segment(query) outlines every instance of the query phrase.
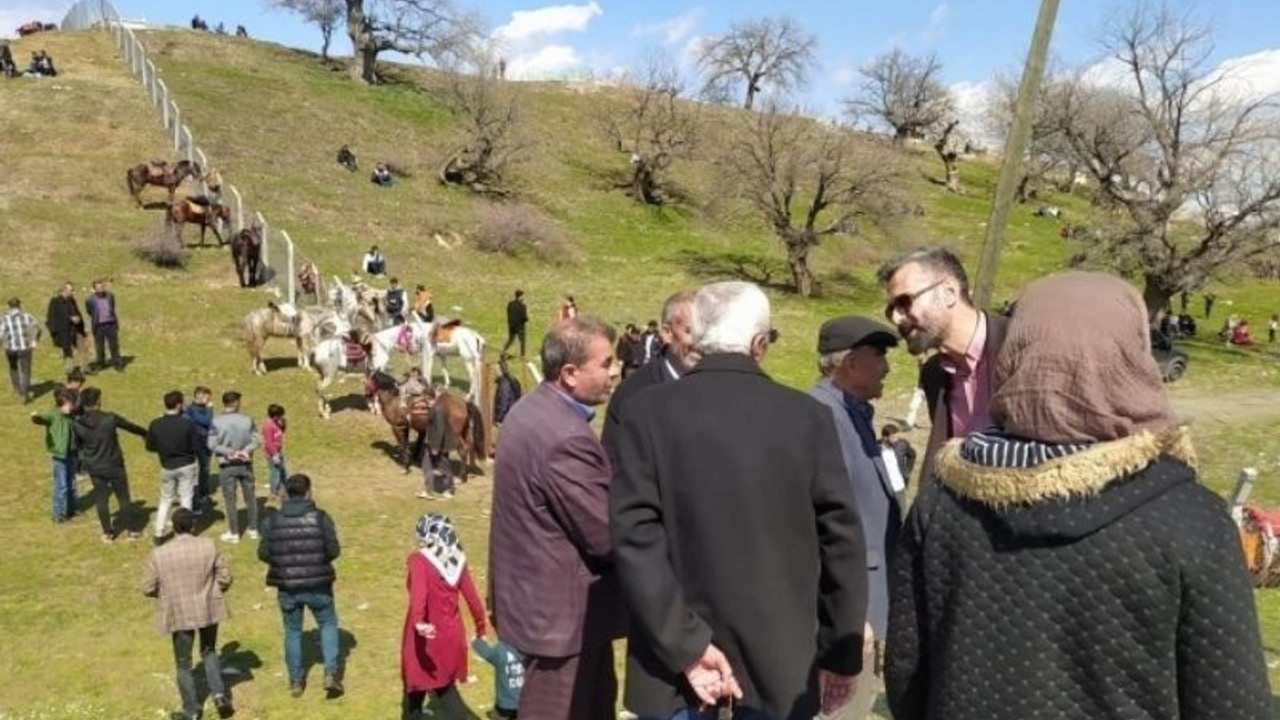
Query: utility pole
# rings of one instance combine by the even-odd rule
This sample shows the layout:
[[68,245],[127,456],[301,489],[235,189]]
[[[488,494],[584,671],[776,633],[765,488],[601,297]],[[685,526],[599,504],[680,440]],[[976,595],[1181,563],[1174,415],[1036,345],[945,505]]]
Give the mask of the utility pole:
[[1022,170],[1030,128],[1034,118],[1038,96],[1058,7],[1058,0],[1042,0],[1018,92],[1014,117],[1008,132],[1002,165],[984,240],[976,285],[975,301],[978,307],[989,307],[991,300],[1008,214]]

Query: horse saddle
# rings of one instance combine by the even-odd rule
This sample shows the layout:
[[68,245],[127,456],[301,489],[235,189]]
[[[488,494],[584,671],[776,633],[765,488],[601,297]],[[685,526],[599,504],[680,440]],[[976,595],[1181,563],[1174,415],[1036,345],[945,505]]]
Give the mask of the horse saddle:
[[343,337],[343,348],[345,357],[349,366],[360,364],[365,362],[369,354],[369,352],[365,345],[348,337]]
[[148,163],[147,171],[149,177],[158,180],[164,178],[168,170],[168,162],[164,160],[153,160]]
[[433,403],[432,399],[426,395],[415,395],[405,399],[411,417],[425,417],[429,415],[432,409]]
[[438,344],[451,342],[456,329],[462,325],[462,320],[458,319],[452,319],[447,321],[443,321],[435,325],[432,330],[432,342]]
[[298,271],[297,276],[298,282],[304,292],[310,294],[316,293],[318,282],[318,272],[313,264],[307,263]]

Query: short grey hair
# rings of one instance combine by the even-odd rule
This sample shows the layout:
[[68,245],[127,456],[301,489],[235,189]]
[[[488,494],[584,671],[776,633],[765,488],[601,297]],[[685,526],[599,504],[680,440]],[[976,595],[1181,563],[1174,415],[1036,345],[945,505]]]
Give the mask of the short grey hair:
[[694,293],[687,290],[682,290],[668,297],[664,303],[661,312],[661,324],[669,326],[673,325],[681,311],[692,306],[694,299]]
[[768,333],[771,323],[771,313],[769,299],[756,284],[740,281],[726,281],[707,285],[699,289],[694,296],[692,319],[692,341],[694,350],[703,355],[718,353],[750,354],[752,341],[758,335]]
[[565,365],[581,366],[588,362],[590,344],[596,337],[605,337],[611,345],[616,340],[616,333],[613,328],[595,318],[580,316],[563,321],[551,329],[544,338],[540,351],[543,378],[552,381],[558,379]]
[[851,349],[843,349],[819,354],[817,365],[820,375],[824,377],[829,377],[833,370],[844,361]]

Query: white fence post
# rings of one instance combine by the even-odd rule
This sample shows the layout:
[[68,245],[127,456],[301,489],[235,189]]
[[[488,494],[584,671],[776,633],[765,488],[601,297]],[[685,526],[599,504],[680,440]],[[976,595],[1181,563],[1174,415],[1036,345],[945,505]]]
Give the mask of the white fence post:
[[194,161],[194,146],[192,134],[189,128],[185,124],[182,128],[183,135],[185,136],[186,158],[190,161]]
[[267,223],[261,212],[255,212],[255,217],[257,225],[261,228],[262,246],[262,264],[267,267],[271,267],[270,262],[270,257],[269,228]]
[[234,199],[235,209],[235,233],[244,229],[243,206],[242,198],[238,190],[232,185],[227,184],[227,188]]
[[175,101],[173,104],[173,115],[174,151],[177,152],[180,148],[181,118],[180,110]]
[[[194,152],[198,159],[202,173],[206,173],[209,171],[207,157],[203,151],[197,147]],[[199,185],[202,195],[208,196],[209,192],[209,188],[202,175]]]
[[163,80],[157,80],[159,90],[157,97],[162,107],[163,127],[168,130],[170,118],[169,93],[167,86]]
[[150,81],[147,88],[154,107],[158,100],[157,85],[158,79],[155,65],[149,58],[146,62],[149,70]]
[[294,244],[286,231],[282,230],[280,232],[285,241],[287,277],[288,300],[290,304],[294,304],[296,300],[295,275],[295,259]]

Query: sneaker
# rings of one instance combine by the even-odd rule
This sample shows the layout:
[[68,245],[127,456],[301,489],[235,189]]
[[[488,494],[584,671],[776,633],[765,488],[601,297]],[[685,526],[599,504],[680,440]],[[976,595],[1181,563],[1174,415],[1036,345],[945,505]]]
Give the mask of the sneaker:
[[127,540],[132,541],[136,541],[141,537],[141,533],[134,531],[127,531],[126,536]]
[[260,536],[259,531],[250,529],[246,533],[247,539],[252,540],[259,540]]
[[162,545],[165,541],[165,536],[153,536],[153,546],[158,547]]
[[235,544],[240,541],[240,536],[231,532],[227,531],[220,536],[220,540],[224,542]]
[[344,693],[344,688],[341,682],[336,675],[326,673],[324,677],[324,688],[329,697],[335,697]]
[[113,534],[109,533],[102,533],[101,538],[102,542],[108,544],[113,544],[115,538]]
[[444,500],[452,500],[454,497],[454,493],[451,489],[440,494],[440,498]]
[[219,717],[223,719],[229,718],[233,716],[235,712],[234,708],[229,697],[224,694],[214,694],[212,700]]
[[432,493],[425,491],[419,491],[416,495],[417,498],[422,499],[432,499],[435,497]]
[[290,695],[294,698],[299,698],[304,694],[305,688],[305,682],[300,681],[290,683]]

